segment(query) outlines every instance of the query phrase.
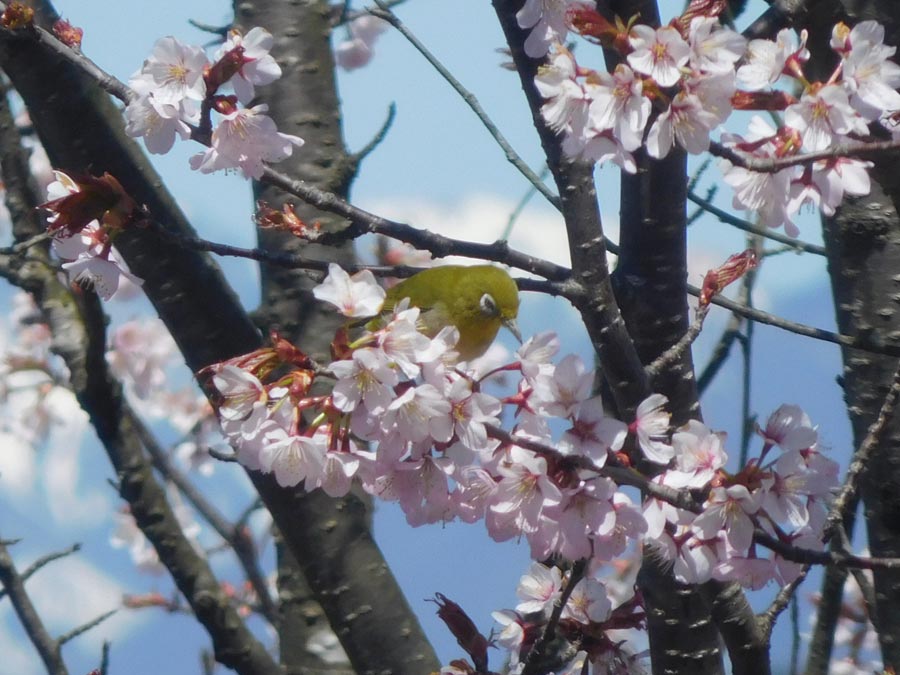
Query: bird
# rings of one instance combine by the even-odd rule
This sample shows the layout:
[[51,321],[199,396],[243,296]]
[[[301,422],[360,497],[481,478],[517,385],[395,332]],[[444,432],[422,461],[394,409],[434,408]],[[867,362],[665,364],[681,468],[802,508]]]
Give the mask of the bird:
[[521,342],[521,335],[516,321],[519,305],[518,289],[516,283],[506,271],[492,265],[444,265],[423,270],[404,280],[387,290],[383,311],[389,311],[405,298],[409,298],[411,306],[420,308],[419,329],[432,338],[446,325],[456,326],[460,336],[456,348],[461,360],[468,361],[485,353],[494,340],[501,326],[505,327]]

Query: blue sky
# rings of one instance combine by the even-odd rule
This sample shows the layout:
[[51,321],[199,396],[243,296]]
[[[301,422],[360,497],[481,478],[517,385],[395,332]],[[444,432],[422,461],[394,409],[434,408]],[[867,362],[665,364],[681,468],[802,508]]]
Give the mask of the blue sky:
[[[509,213],[528,187],[463,102],[398,34],[386,33],[378,44],[373,64],[339,79],[349,149],[362,147],[379,128],[391,101],[397,104],[397,121],[384,143],[365,162],[352,193],[357,205],[459,237],[491,241],[502,233]],[[120,503],[106,481],[112,476],[104,456],[92,441],[80,448],[77,499],[92,500],[91,515],[64,527],[52,508],[54,495],[42,480],[54,458],[38,457],[34,488],[25,494],[0,480],[0,535],[26,537],[14,552],[22,567],[32,558],[81,540],[86,546],[78,557],[44,570],[32,583],[47,612],[62,607],[51,625],[57,634],[101,611],[102,601],[77,612],[78,594],[56,603],[65,588],[105,586],[113,602],[119,592],[171,591],[171,581],[138,575],[124,552],[110,549],[107,540],[113,526],[109,512]],[[514,588],[528,561],[524,545],[490,543],[480,526],[447,525],[409,530],[397,508],[378,507],[375,535],[443,660],[459,656],[459,651],[425,599],[439,591],[460,603],[486,632],[491,626],[489,611],[515,605]],[[540,148],[515,74],[500,67],[502,38],[488,2],[410,0],[397,11],[410,28],[477,97],[527,163],[540,170]],[[761,326],[756,333],[752,407],[763,419],[782,402],[799,403],[819,426],[825,444],[845,466],[851,439],[835,378],[841,370],[838,349]],[[69,0],[57,3],[58,11],[85,30],[84,52],[122,80],[138,69],[157,38],[170,35],[201,45],[208,37],[186,24],[189,18],[217,26],[229,21],[229,3],[206,0],[194,2],[117,3],[115,11],[99,0]],[[121,616],[65,649],[74,674],[95,668],[100,640],[108,629],[113,636],[113,671],[151,675],[163,668],[194,673],[198,650],[206,645],[205,635],[189,618],[146,611]],[[201,235],[239,245],[252,245],[250,185],[237,176],[206,176],[191,172],[186,161],[198,149],[182,143],[168,156],[153,159]],[[823,260],[784,254],[765,262],[756,302],[764,308],[813,325],[832,328],[834,319]],[[589,348],[573,310],[561,301],[526,296],[520,320],[524,335],[553,327],[562,333],[565,353],[575,352],[590,360]],[[513,245],[566,263],[562,222],[539,197],[535,197],[512,235]],[[691,281],[698,285],[705,270],[744,248],[743,235],[711,220],[692,227]],[[726,367],[703,401],[707,424],[730,432],[729,451],[737,454],[740,374],[735,361]],[[0,653],[8,654],[18,673],[41,672],[28,644],[12,647],[24,638],[6,604],[0,603]],[[256,305],[258,277],[252,265],[240,259],[221,262],[248,309]],[[615,172],[605,168],[597,175],[605,223],[615,232],[618,185]],[[249,497],[243,479],[228,467],[219,467],[216,479],[228,482],[228,513],[240,513]],[[715,309],[699,342],[699,364],[728,316]],[[801,225],[803,239],[819,240],[817,220],[809,216]],[[140,304],[110,307],[119,320],[144,310]],[[234,567],[217,561],[217,566],[234,581]],[[771,587],[761,595],[761,603],[775,595]],[[807,584],[800,597],[807,597],[817,586]],[[215,485],[211,479],[199,479],[204,488]]]

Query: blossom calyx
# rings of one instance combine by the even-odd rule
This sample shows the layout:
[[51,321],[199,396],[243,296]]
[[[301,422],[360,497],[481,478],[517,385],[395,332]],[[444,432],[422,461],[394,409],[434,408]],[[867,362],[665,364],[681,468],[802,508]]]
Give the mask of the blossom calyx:
[[740,278],[748,271],[757,267],[758,263],[756,252],[752,249],[748,249],[740,253],[731,255],[723,265],[708,272],[705,276],[700,296],[700,306],[705,307],[711,302],[713,297],[717,295],[728,285]]
[[34,14],[34,10],[23,3],[19,2],[11,2],[0,16],[0,25],[6,28],[15,30],[33,26]]
[[42,204],[39,208],[52,212],[49,230],[53,232],[63,231],[66,236],[72,236],[79,233],[95,219],[109,231],[119,230],[143,215],[142,211],[114,176],[108,173],[98,177],[87,175],[73,177],[57,170],[56,175],[57,181],[65,192],[62,196]]

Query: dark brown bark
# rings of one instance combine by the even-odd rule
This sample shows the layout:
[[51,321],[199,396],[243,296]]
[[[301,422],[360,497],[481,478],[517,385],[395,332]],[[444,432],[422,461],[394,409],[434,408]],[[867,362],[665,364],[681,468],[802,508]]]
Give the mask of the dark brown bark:
[[[839,331],[850,335],[864,337],[885,344],[900,344],[900,282],[896,273],[900,266],[900,163],[896,157],[881,157],[871,173],[872,193],[864,198],[847,200],[832,219],[824,219],[824,232]],[[872,556],[897,557],[900,551],[900,419],[895,415],[889,422],[862,477],[860,486],[869,551]],[[880,408],[889,387],[896,360],[844,348],[842,381],[856,447],[861,443]],[[873,622],[878,628],[884,668],[900,670],[900,572],[874,569],[875,607]],[[832,645],[834,623],[839,605],[844,574],[829,570],[824,583],[820,625],[814,632],[807,673],[825,673]],[[897,45],[900,40],[900,7],[895,1],[842,1],[850,25],[871,18],[885,25],[887,43]],[[826,43],[831,26],[811,18],[812,67],[826,74],[834,64]],[[852,521],[845,524],[852,532]]]
[[[357,672],[419,673],[436,669],[437,660],[366,528],[360,528],[361,518],[325,532],[314,524],[325,522],[327,509],[344,508],[355,512],[357,502],[350,498],[343,506],[320,503],[320,496],[306,497],[278,487],[270,476],[250,475],[295,556],[308,558],[302,564]],[[121,114],[96,85],[25,36],[6,33],[0,39],[0,63],[29,108],[36,129],[54,165],[73,172],[112,173],[138,203],[146,204],[155,219],[173,231],[190,235],[194,233],[136,144],[124,135]],[[146,229],[123,233],[115,242],[134,273],[144,279],[143,287],[193,370],[254,349],[261,344],[260,334],[248,318],[216,266],[206,255],[172,245],[171,241]],[[349,570],[363,570],[369,574],[366,586],[354,585],[345,593],[334,592]],[[307,519],[305,508],[313,509]]]

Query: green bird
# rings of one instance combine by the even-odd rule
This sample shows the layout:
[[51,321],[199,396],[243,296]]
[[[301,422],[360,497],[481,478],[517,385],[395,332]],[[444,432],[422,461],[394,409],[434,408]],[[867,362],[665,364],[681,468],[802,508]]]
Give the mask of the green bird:
[[460,265],[445,265],[424,270],[390,288],[386,295],[384,310],[389,310],[405,298],[410,298],[410,305],[420,308],[419,329],[433,338],[444,326],[455,325],[460,335],[456,348],[462,360],[470,360],[483,354],[493,342],[501,326],[505,326],[521,343],[521,337],[516,320],[519,306],[518,287],[507,271],[491,265],[464,266]]

